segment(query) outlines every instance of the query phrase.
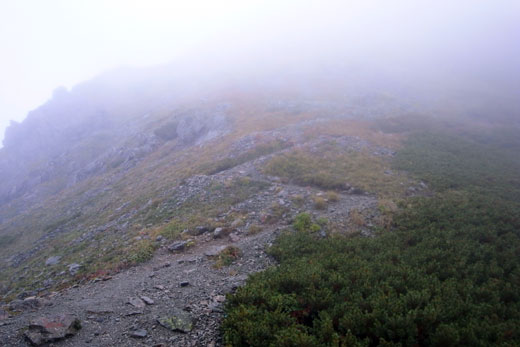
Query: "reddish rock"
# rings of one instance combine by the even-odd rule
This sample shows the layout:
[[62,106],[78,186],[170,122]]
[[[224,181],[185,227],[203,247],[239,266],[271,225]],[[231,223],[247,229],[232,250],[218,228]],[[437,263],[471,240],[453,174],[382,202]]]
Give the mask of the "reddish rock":
[[75,335],[81,327],[79,319],[73,315],[69,314],[63,314],[52,317],[39,317],[30,322],[28,329],[24,334],[27,339],[32,345],[39,346],[46,343],[52,342]]

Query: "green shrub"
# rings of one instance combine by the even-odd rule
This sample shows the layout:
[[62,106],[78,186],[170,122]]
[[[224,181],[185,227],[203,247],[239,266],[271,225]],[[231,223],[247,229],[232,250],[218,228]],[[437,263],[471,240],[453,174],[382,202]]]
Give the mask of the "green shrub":
[[187,228],[186,224],[182,223],[177,220],[173,220],[167,224],[161,229],[160,234],[162,236],[170,240],[172,240],[178,238],[182,231]]
[[142,240],[128,250],[126,258],[127,262],[133,265],[145,262],[152,258],[154,254],[155,249],[155,245],[149,240]]
[[[379,209],[383,216],[391,215],[384,227],[391,232],[380,231],[374,238],[340,236],[322,239],[315,235],[311,216],[305,213],[296,216],[293,226],[298,232],[284,232],[268,251],[281,265],[252,275],[246,285],[228,299],[223,327],[224,344],[232,346],[459,346],[520,345],[520,293],[517,288],[520,275],[520,198],[518,145],[514,151],[510,145],[519,143],[512,138],[499,142],[490,134],[484,139],[493,139],[495,145],[487,143],[478,136],[459,137],[447,134],[439,135],[425,133],[412,136],[398,153],[394,165],[399,169],[407,169],[439,192],[431,197],[408,198],[398,206],[391,200],[380,200]],[[304,169],[317,165],[303,165],[303,173],[295,169],[299,164],[285,158],[269,168],[295,180],[303,179]],[[359,210],[353,209],[350,214],[351,222],[359,227],[365,224],[365,218]],[[507,148],[498,149],[496,143],[503,143]]]
[[507,204],[468,195],[450,194],[438,198],[413,200],[413,205],[396,217],[396,228],[394,232],[382,234],[375,238],[344,238],[318,239],[308,232],[312,224],[308,214],[300,214],[295,221],[295,227],[302,232],[283,234],[269,252],[280,262],[280,266],[252,276],[245,287],[239,289],[228,301],[223,329],[225,344],[235,346],[253,346],[306,345],[310,346],[377,345],[518,345],[520,338],[520,293],[515,289],[520,270],[517,253],[520,248],[520,213]]
[[301,232],[308,230],[312,224],[312,219],[309,213],[299,213],[295,218],[293,224],[294,229]]
[[[393,164],[395,168],[408,171],[426,182],[435,189],[439,191],[456,190],[470,191],[494,196],[515,201],[520,201],[520,158],[518,154],[519,146],[516,150],[497,148],[490,144],[476,141],[472,139],[451,134],[423,132],[411,136],[407,141],[405,147],[398,152]],[[502,133],[495,133],[492,139],[497,143]]]

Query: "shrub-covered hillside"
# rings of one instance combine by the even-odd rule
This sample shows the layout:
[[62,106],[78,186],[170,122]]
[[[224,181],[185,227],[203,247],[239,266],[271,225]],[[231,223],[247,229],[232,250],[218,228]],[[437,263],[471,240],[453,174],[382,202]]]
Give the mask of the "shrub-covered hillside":
[[225,343],[229,346],[487,346],[493,345],[514,346],[520,344],[520,219],[517,179],[520,167],[513,148],[500,148],[499,143],[507,140],[502,132],[492,132],[484,138],[481,133],[459,134],[446,132],[440,137],[436,133],[419,134],[413,131],[394,159],[394,167],[408,170],[437,190],[433,196],[408,198],[402,201],[389,231],[381,230],[373,237],[354,235],[320,238],[310,222],[301,224],[302,217],[296,219],[295,227],[288,229],[269,251],[281,264],[251,277],[247,285],[230,296],[223,328]]

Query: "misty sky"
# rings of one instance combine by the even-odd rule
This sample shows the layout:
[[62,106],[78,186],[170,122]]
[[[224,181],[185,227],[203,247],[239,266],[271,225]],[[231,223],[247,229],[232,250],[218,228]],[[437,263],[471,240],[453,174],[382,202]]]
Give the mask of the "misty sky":
[[248,1],[102,0],[0,0],[0,141],[10,119],[21,121],[29,111],[46,101],[57,86],[71,87],[104,71],[119,66],[143,66],[166,63],[180,59],[202,65],[207,64],[226,69],[238,65],[254,68],[255,64],[324,64],[337,61],[355,61],[392,66],[405,70],[408,66],[435,67],[511,75],[511,66],[518,67],[520,46],[520,0],[450,0],[310,1],[301,0],[289,1]]

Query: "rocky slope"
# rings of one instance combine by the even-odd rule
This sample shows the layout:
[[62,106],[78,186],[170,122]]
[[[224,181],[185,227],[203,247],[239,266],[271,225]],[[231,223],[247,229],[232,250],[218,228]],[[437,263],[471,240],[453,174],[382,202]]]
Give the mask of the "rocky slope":
[[[311,196],[326,194],[322,190],[310,187],[303,187],[281,183],[279,179],[261,174],[258,168],[268,157],[262,157],[214,175],[194,177],[181,188],[186,196],[215,183],[223,184],[236,179],[253,179],[265,183],[262,190],[249,199],[232,206],[228,213],[238,212],[245,218],[230,228],[206,229],[199,235],[190,237],[196,245],[187,249],[180,249],[164,242],[152,260],[141,265],[111,276],[96,277],[86,284],[58,292],[51,292],[39,297],[13,301],[6,307],[13,315],[1,321],[2,343],[11,346],[25,345],[27,338],[24,334],[31,321],[39,317],[58,317],[64,313],[72,314],[80,320],[82,327],[74,337],[65,340],[59,345],[68,346],[99,345],[124,346],[149,345],[220,346],[219,327],[225,295],[243,283],[250,273],[260,270],[273,263],[265,253],[265,249],[274,239],[279,231],[287,227],[293,216],[302,211],[314,210]],[[349,224],[349,213],[354,209],[371,211],[367,215],[375,217],[376,198],[365,195],[342,193],[326,209],[314,212],[321,217]],[[185,331],[174,331],[160,324],[162,318],[180,314],[193,325]],[[231,245],[240,249],[241,256],[230,265],[219,268],[215,266],[219,253]],[[284,214],[275,218],[258,213],[275,204],[284,208]],[[302,196],[304,203],[299,204],[290,199],[295,196]],[[260,230],[251,232],[250,225],[260,226]]]
[[[208,346],[220,344],[219,327],[225,295],[244,283],[248,275],[274,263],[264,251],[281,230],[289,229],[294,216],[306,211],[321,222],[319,233],[324,238],[338,232],[357,232],[369,237],[375,225],[385,226],[385,211],[391,210],[399,196],[427,193],[427,187],[390,168],[389,161],[399,144],[400,136],[383,132],[373,120],[407,108],[403,102],[375,93],[314,93],[276,88],[264,90],[231,88],[221,90],[193,88],[182,89],[168,78],[158,79],[148,72],[117,80],[118,71],[67,91],[59,89],[48,103],[30,113],[26,121],[9,127],[0,156],[0,292],[3,308],[0,312],[0,344],[13,346],[24,345],[30,340],[36,343],[67,335],[60,343],[66,346],[99,345],[114,346],[157,345]],[[62,326],[61,331],[49,331],[49,326]]]

